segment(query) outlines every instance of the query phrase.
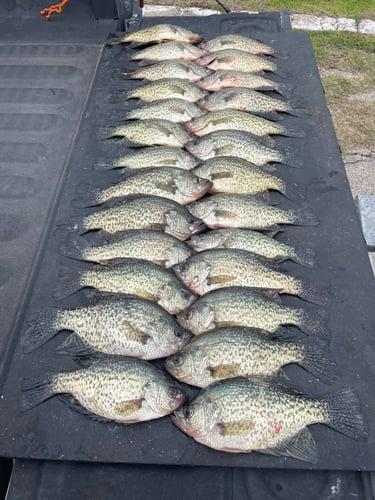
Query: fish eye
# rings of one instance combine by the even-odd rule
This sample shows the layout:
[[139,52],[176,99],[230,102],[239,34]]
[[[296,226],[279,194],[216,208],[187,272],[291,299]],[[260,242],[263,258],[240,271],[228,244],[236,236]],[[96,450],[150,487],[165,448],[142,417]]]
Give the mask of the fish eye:
[[193,315],[193,311],[190,309],[184,313],[184,315],[187,320],[191,319]]
[[194,410],[189,406],[188,406],[184,408],[183,411],[184,416],[189,419],[193,416],[194,412]]
[[194,182],[195,184],[199,184],[201,180],[199,177],[195,177],[197,178],[194,178]]
[[186,290],[182,290],[182,295],[184,299],[189,299],[191,298],[191,294],[190,292]]
[[177,366],[181,366],[183,363],[183,357],[182,353],[178,353],[174,356],[173,360],[175,365]]
[[167,393],[169,397],[174,399],[178,397],[180,395],[180,391],[179,388],[175,387],[176,386],[172,386],[168,389]]
[[187,271],[188,267],[189,266],[185,263],[180,263],[180,264],[177,269],[181,272],[184,273]]
[[183,337],[184,333],[184,332],[185,331],[180,328],[176,328],[174,332],[175,337],[179,338]]

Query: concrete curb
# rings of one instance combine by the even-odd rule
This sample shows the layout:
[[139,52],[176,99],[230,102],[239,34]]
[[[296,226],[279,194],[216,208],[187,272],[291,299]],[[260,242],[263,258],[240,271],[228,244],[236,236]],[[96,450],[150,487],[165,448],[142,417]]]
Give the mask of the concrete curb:
[[[337,18],[325,16],[321,17],[313,15],[301,14],[291,14],[292,28],[310,31],[341,31],[356,32],[369,35],[375,35],[375,21],[367,19],[363,19],[359,23],[354,19],[342,17]],[[144,16],[207,16],[220,13],[219,11],[210,9],[204,9],[192,7],[188,8],[159,5],[146,5],[143,10]],[[257,12],[242,11],[253,14]]]

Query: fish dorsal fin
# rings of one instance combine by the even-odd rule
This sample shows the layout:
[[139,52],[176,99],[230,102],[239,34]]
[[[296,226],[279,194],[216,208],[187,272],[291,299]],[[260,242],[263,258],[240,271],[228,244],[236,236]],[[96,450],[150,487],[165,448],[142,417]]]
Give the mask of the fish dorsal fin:
[[235,436],[235,435],[239,436],[243,435],[243,436],[247,435],[252,432],[256,424],[252,420],[248,419],[243,419],[241,420],[223,423],[218,424],[220,434],[223,436]]
[[317,463],[318,459],[318,454],[315,441],[309,430],[306,428],[290,439],[285,441],[278,446],[270,449],[258,450],[263,453],[279,456],[286,456],[298,459],[306,462]]

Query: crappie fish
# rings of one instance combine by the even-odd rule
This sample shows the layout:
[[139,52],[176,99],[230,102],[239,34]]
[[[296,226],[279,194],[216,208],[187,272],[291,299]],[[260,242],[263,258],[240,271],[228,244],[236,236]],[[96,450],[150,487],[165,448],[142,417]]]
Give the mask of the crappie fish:
[[90,231],[99,230],[112,234],[121,232],[132,229],[152,229],[165,232],[181,240],[186,240],[193,234],[203,230],[205,227],[204,223],[193,216],[186,209],[176,202],[162,197],[146,195],[141,195],[137,196],[130,196],[125,199],[97,212],[93,212],[87,215],[72,218],[69,222],[59,225],[58,228],[63,228],[83,234]]
[[180,327],[173,316],[169,315],[165,310],[153,302],[135,297],[119,298],[115,297],[100,297],[88,305],[74,309],[47,309],[33,315],[22,341],[25,352],[31,352],[43,345],[56,335],[60,330],[68,330],[72,332],[58,349],[58,354],[83,355],[91,355],[93,351],[104,353],[110,355],[130,356],[148,360],[161,358],[176,352],[184,346],[191,336],[188,332]]
[[138,69],[133,72],[129,73],[124,72],[122,75],[124,79],[142,79],[150,81],[154,81],[167,78],[175,78],[187,80],[191,82],[196,82],[202,78],[211,74],[213,70],[206,67],[203,67],[192,61],[173,60],[169,61],[163,61]]
[[265,58],[257,56],[241,50],[233,49],[227,49],[214,52],[212,52],[196,60],[197,63],[212,70],[234,70],[252,73],[255,73],[263,71],[267,71],[272,72],[280,76],[285,76],[275,63]]
[[59,246],[59,251],[64,255],[74,259],[88,261],[106,265],[108,262],[113,263],[126,258],[133,258],[147,260],[164,267],[168,268],[188,258],[194,252],[186,244],[171,235],[158,231],[143,229],[136,229],[123,232],[116,238],[109,242],[99,246],[93,246],[85,239],[68,236]]
[[262,91],[274,91],[287,98],[291,96],[293,88],[283,83],[275,82],[257,74],[242,71],[228,70],[215,71],[216,72],[201,79],[197,84],[201,89],[212,91],[218,91],[222,89],[239,87],[252,89]]
[[151,262],[137,259],[126,259],[122,263],[107,267],[97,266],[87,269],[61,268],[59,272],[59,279],[53,297],[59,300],[75,293],[83,288],[89,287],[104,292],[133,295],[153,301],[159,304],[171,314],[177,314],[190,305],[195,299],[194,295],[186,289],[171,271],[163,268]]
[[144,102],[151,102],[158,101],[162,99],[181,99],[188,102],[196,102],[203,98],[206,94],[206,92],[193,83],[190,82],[181,78],[162,78],[162,79],[139,86],[129,90],[118,90],[112,92],[111,102],[117,102],[128,99],[139,99]]
[[187,242],[193,247],[195,251],[200,252],[208,249],[219,248],[235,248],[245,250],[260,256],[272,262],[280,263],[288,259],[305,266],[310,266],[314,265],[315,259],[315,253],[310,249],[300,250],[280,242],[266,235],[256,231],[234,228],[236,229],[224,229],[212,230],[199,235],[194,236]]
[[72,204],[77,207],[83,207],[99,205],[108,201],[124,197],[128,195],[143,194],[148,194],[167,198],[184,205],[206,194],[212,188],[212,181],[198,177],[190,171],[172,167],[150,167],[147,168],[129,171],[123,174],[123,180],[109,187],[104,189],[82,184],[78,188],[79,199],[73,200]]
[[280,192],[289,199],[297,199],[303,197],[296,187],[287,183],[282,179],[241,158],[225,156],[226,157],[215,157],[202,162],[191,171],[197,176],[208,179],[213,183],[209,193],[228,193],[255,194],[262,193],[268,190],[275,190]]
[[301,163],[294,153],[287,150],[281,151],[270,146],[268,141],[266,142],[263,138],[254,135],[250,133],[238,130],[218,130],[200,138],[195,139],[185,144],[185,148],[195,156],[202,160],[206,160],[216,156],[235,156],[246,160],[258,166],[264,165],[271,162],[281,163],[289,166],[300,167]]
[[137,51],[131,55],[130,60],[141,60],[157,62],[167,60],[183,60],[192,61],[207,54],[205,50],[186,42],[170,42],[159,45],[154,45]]
[[124,99],[139,99],[145,102],[152,102],[164,99],[168,99],[175,98],[184,100],[190,102],[196,102],[201,99],[206,95],[206,92],[187,80],[178,78],[164,78],[149,83],[142,86],[138,86],[132,89],[125,91],[121,90],[112,92],[112,101],[115,100],[117,102]]
[[208,111],[216,111],[226,109],[235,109],[241,111],[258,114],[266,118],[275,119],[279,119],[278,112],[286,113],[295,116],[299,116],[304,114],[304,110],[293,109],[288,102],[278,99],[272,98],[260,92],[247,88],[227,88],[213,93],[204,97],[199,101],[199,105]]
[[328,291],[324,288],[313,284],[308,281],[279,271],[271,267],[265,262],[245,250],[220,248],[207,250],[190,257],[185,261],[173,266],[173,270],[188,288],[198,295],[203,295],[218,288],[231,287],[248,287],[259,290],[264,289],[297,296],[312,303],[323,305],[327,303],[328,297]]
[[108,170],[117,168],[130,169],[139,169],[149,167],[155,167],[160,166],[180,168],[186,170],[190,170],[198,164],[199,160],[183,149],[178,147],[158,146],[150,147],[140,148],[114,159],[110,159],[103,161],[98,161],[94,167],[97,170]]
[[261,137],[274,134],[292,137],[305,137],[304,131],[289,129],[280,124],[244,111],[240,111],[235,109],[223,109],[210,112],[192,119],[184,125],[185,127],[196,135],[200,137],[219,130],[239,130],[251,133],[256,136]]
[[253,196],[241,194],[217,194],[217,195],[194,202],[186,207],[196,217],[204,221],[207,227],[214,229],[227,228],[238,228],[264,230],[279,230],[279,224],[288,224],[312,226],[316,225],[320,222],[307,205],[297,209],[284,210],[260,200]]
[[249,452],[254,451],[279,456],[286,456],[313,463],[318,463],[318,454],[315,442],[307,426],[319,423],[324,424],[356,440],[366,440],[368,436],[368,428],[360,409],[360,402],[351,389],[346,389],[319,397],[311,397],[282,386],[258,379],[235,378],[218,382],[201,391],[195,399],[175,412],[172,419],[177,427],[200,443],[214,449],[229,452]]
[[232,287],[215,290],[201,297],[188,309],[178,315],[177,319],[182,326],[196,335],[212,331],[218,328],[238,326],[245,326],[260,329],[274,334],[282,325],[294,325],[307,335],[315,335],[327,338],[329,333],[323,318],[314,311],[309,311],[299,308],[285,306],[272,299],[269,293],[263,292],[259,293],[244,287]]
[[257,40],[244,36],[232,34],[222,35],[203,43],[203,48],[208,52],[215,52],[226,49],[237,49],[257,55],[264,55],[282,58],[286,58],[287,54],[284,52],[276,49]]
[[202,41],[202,37],[201,36],[183,28],[182,27],[170,24],[156,24],[154,25],[134,32],[130,32],[116,39],[109,39],[106,44],[123,43],[134,43],[143,44],[167,42],[182,41],[180,42],[198,43]]
[[333,371],[334,363],[330,356],[322,346],[313,346],[294,341],[287,341],[279,339],[271,339],[259,331],[242,327],[232,327],[219,329],[193,338],[181,351],[167,358],[165,362],[165,368],[174,378],[185,383],[203,388],[217,381],[240,376],[270,378],[274,377],[281,371],[282,367],[291,363],[296,363],[321,380],[331,384],[335,379]]
[[191,139],[191,135],[180,125],[164,119],[148,119],[146,120],[130,122],[122,125],[110,127],[103,127],[98,130],[97,136],[98,140],[108,139],[114,137],[122,137],[125,142],[132,146],[152,146],[157,145],[164,146],[181,147]]
[[[69,372],[46,374],[32,385],[24,388],[22,403],[23,410],[31,409],[57,394],[66,394],[72,396],[82,412],[106,420],[129,424],[159,418],[169,414],[186,400],[186,395],[175,383],[171,378],[166,376],[149,362],[133,358],[109,359],[94,361],[89,367]],[[78,409],[75,403],[73,409]]]
[[186,122],[205,113],[198,105],[181,99],[176,99],[166,99],[152,102],[141,107],[133,109],[127,112],[124,117],[126,120],[137,119],[163,119],[167,116],[169,121],[176,123]]

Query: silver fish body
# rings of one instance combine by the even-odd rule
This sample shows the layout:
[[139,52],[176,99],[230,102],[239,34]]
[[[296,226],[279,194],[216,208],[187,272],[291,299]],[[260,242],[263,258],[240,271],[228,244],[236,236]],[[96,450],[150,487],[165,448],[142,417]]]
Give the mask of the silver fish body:
[[123,96],[128,99],[139,99],[145,102],[152,102],[164,99],[169,99],[173,98],[180,99],[190,102],[196,102],[205,96],[206,92],[197,85],[192,83],[185,79],[177,78],[163,78],[149,83],[142,86],[138,86],[121,94]]
[[127,112],[124,119],[138,119],[142,120],[147,119],[165,119],[166,116],[170,122],[181,123],[186,122],[205,113],[198,105],[181,99],[171,98],[152,102],[141,107],[133,109]]
[[148,47],[144,49],[138,50],[133,54],[131,55],[130,60],[140,60],[153,61],[157,62],[167,60],[183,60],[192,61],[207,54],[208,52],[198,47],[186,42],[168,42],[170,43],[165,43]]

